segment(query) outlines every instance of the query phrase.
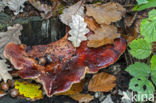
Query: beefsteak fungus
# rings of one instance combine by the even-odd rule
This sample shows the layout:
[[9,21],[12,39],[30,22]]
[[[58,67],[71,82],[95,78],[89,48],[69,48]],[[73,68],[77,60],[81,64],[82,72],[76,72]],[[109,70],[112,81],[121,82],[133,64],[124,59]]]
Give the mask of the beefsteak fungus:
[[[113,44],[111,44],[103,46],[96,48],[91,48],[87,47],[87,42],[89,41],[85,41],[81,43],[80,47],[76,48],[74,48],[72,44],[68,39],[68,34],[66,34],[63,38],[55,42],[53,42],[47,45],[39,45],[31,47],[23,44],[18,45],[14,43],[10,43],[6,45],[4,52],[5,57],[10,60],[11,64],[17,69],[19,70],[18,73],[21,78],[26,79],[34,79],[41,83],[45,89],[46,93],[49,97],[53,95],[54,94],[62,92],[69,90],[72,84],[75,83],[80,82],[80,81],[83,77],[84,79],[85,73],[94,73],[98,71],[99,69],[104,68],[112,64],[117,61],[121,54],[125,51],[126,47],[126,41],[122,38],[115,39]],[[39,62],[41,57],[43,61],[45,59],[44,63]],[[94,35],[91,32],[86,35]]]

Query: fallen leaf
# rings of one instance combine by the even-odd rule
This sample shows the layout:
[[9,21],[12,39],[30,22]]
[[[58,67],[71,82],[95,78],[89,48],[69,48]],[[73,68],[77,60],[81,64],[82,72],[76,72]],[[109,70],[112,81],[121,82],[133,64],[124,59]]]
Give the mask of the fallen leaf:
[[69,88],[71,89],[65,92],[56,94],[57,95],[72,95],[80,93],[83,89],[85,81],[83,78],[83,81],[82,79],[80,83],[77,83],[73,84],[71,88]]
[[4,11],[5,6],[4,5],[2,1],[0,1],[0,12]]
[[82,2],[84,2],[80,0],[80,1],[73,5],[68,8],[66,8],[63,10],[63,14],[60,15],[60,19],[64,24],[69,25],[69,23],[73,22],[72,21],[72,15],[79,15],[83,17],[84,15],[84,6]]
[[57,1],[52,0],[52,2],[51,0],[52,5],[50,5],[42,3],[38,0],[28,0],[30,4],[34,6],[35,8],[41,12],[45,12],[44,13],[40,13],[41,17],[44,19],[48,19],[52,16],[54,15],[58,8],[60,4],[59,0]]
[[111,94],[107,95],[105,99],[103,99],[105,100],[101,102],[104,103],[114,103],[111,97]]
[[80,103],[88,103],[95,98],[89,94],[76,94],[74,95],[70,95],[71,98],[79,102]]
[[12,69],[9,69],[7,64],[5,63],[6,61],[7,60],[3,59],[1,60],[0,61],[0,81],[3,79],[5,83],[6,83],[8,79],[12,79],[12,76],[7,72],[11,70]]
[[11,10],[15,13],[13,14],[16,15],[20,13],[21,12],[23,12],[24,4],[27,0],[1,0],[5,6],[8,6],[10,10]]
[[94,31],[99,28],[100,28],[100,25],[96,22],[94,18],[92,17],[85,16],[85,23],[87,23],[88,28],[93,31]]
[[88,86],[88,90],[90,91],[97,92],[97,91],[102,92],[100,91],[104,92],[107,92],[113,89],[116,85],[115,80],[116,82],[116,77],[110,74],[103,72],[98,74],[97,74],[93,76],[93,77],[90,81]]
[[9,69],[7,64],[5,63],[6,61],[6,59],[4,59],[3,51],[6,44],[8,44],[8,42],[13,42],[18,44],[22,42],[20,41],[19,37],[21,34],[20,30],[21,31],[23,29],[21,25],[20,24],[16,24],[11,27],[10,25],[7,29],[9,30],[5,32],[0,32],[0,56],[2,59],[0,61],[0,72],[1,70],[0,75],[0,80],[2,80],[3,78],[4,82],[7,82],[8,79],[12,79],[12,76],[7,72],[11,70],[12,69]]
[[15,89],[18,89],[19,90],[19,94],[24,96],[25,97],[29,98],[33,100],[36,99],[34,100],[39,99],[43,98],[43,94],[41,88],[40,90],[40,86],[35,84],[29,83],[25,81],[21,82],[17,80],[15,82]]
[[117,28],[113,25],[102,25],[102,27],[97,29],[98,30],[93,31],[95,32],[95,34],[88,37],[88,41],[89,40],[87,45],[88,47],[92,47],[96,48],[107,44],[112,44],[116,38],[120,37],[120,35],[121,34],[117,33]]
[[87,16],[91,16],[96,20],[98,24],[110,24],[111,22],[115,22],[121,19],[123,15],[124,17],[126,10],[126,9],[122,7],[123,6],[118,3],[114,3],[110,2],[109,3],[103,4],[91,4],[86,6],[87,11],[86,14]]
[[81,42],[84,41],[88,40],[87,39],[87,37],[85,36],[89,31],[89,29],[85,27],[87,27],[87,25],[84,21],[84,18],[79,15],[72,15],[72,21],[69,25],[71,29],[69,32],[70,36],[69,38],[68,36],[68,40],[72,41],[73,46],[75,47],[79,47]]
[[3,56],[3,51],[6,44],[8,44],[8,42],[13,42],[19,44],[22,42],[20,41],[19,37],[21,34],[21,32],[19,32],[23,29],[22,25],[18,24],[16,24],[11,27],[10,25],[7,29],[9,29],[5,32],[0,32],[0,56],[4,57]]
[[45,13],[46,14],[50,12],[51,12],[52,8],[52,7],[46,4],[43,4],[38,0],[39,1],[35,0],[28,0],[31,5],[32,5],[38,10]]

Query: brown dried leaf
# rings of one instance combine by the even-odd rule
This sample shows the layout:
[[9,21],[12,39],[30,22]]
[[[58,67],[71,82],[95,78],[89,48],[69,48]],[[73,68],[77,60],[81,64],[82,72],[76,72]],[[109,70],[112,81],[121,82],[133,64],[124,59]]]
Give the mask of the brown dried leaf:
[[88,103],[95,98],[89,94],[76,94],[74,95],[70,95],[71,98],[79,102],[80,103]]
[[92,47],[96,48],[102,46],[106,44],[111,44],[115,41],[113,40],[120,36],[119,32],[118,34],[117,32],[117,28],[115,26],[111,25],[102,25],[102,27],[97,29],[98,30],[93,31],[95,32],[95,35],[92,35],[88,37],[88,41],[89,40],[87,45],[88,47]]
[[83,81],[82,79],[80,83],[77,83],[73,84],[71,88],[69,88],[71,89],[65,92],[56,94],[57,95],[74,95],[80,93],[83,89],[85,81],[83,78]]
[[94,19],[95,18],[91,17],[85,16],[85,21],[87,24],[88,28],[89,28],[93,31],[94,31],[99,28],[100,28],[100,25],[98,24],[97,23]]
[[126,9],[122,7],[123,6],[117,3],[108,2],[110,3],[102,4],[103,5],[95,4],[87,5],[86,7],[87,11],[86,14],[87,16],[91,16],[98,22],[96,23],[103,24],[110,24],[111,22],[115,22],[121,19],[124,15],[126,11]]
[[97,74],[93,76],[93,77],[90,81],[88,86],[88,90],[91,91],[95,92],[99,91],[102,92],[100,91],[104,92],[107,92],[113,89],[116,85],[115,80],[116,82],[116,77],[110,74],[103,72],[98,74]]

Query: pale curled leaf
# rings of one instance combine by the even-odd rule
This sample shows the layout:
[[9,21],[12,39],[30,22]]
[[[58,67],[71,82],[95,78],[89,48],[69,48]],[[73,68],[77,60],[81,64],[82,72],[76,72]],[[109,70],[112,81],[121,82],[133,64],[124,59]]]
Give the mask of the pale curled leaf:
[[21,12],[23,12],[24,4],[27,0],[2,0],[2,1],[4,5],[10,7],[8,8],[14,11],[14,15],[16,15]]
[[8,79],[12,79],[12,76],[7,72],[11,70],[8,68],[8,64],[7,66],[5,62],[7,61],[3,59],[4,60],[0,60],[0,78],[4,80],[4,82],[7,82]]
[[115,22],[121,19],[123,15],[124,17],[126,10],[126,9],[122,7],[123,6],[117,3],[108,2],[110,3],[102,4],[103,5],[95,4],[87,5],[86,7],[87,11],[86,14],[87,16],[91,16],[98,22],[96,23],[103,24],[110,24],[111,22]]
[[63,23],[67,25],[70,25],[68,24],[72,22],[72,15],[79,15],[83,17],[84,15],[84,7],[82,3],[82,1],[80,1],[78,2],[77,3],[73,5],[68,8],[66,8],[63,10],[63,14],[60,15],[60,18]]
[[41,2],[34,0],[28,0],[30,4],[34,6],[37,10],[42,11],[46,14],[49,12],[51,12],[52,9],[51,6],[45,5],[47,4],[42,4]]
[[107,95],[105,99],[103,99],[105,100],[101,102],[104,103],[114,103],[111,97],[111,94]]
[[3,11],[5,6],[4,5],[2,1],[0,1],[0,12]]
[[103,72],[98,74],[97,74],[93,76],[93,77],[90,81],[88,86],[88,90],[91,91],[95,92],[100,91],[107,92],[113,89],[116,85],[115,80],[116,82],[116,77],[107,73]]
[[70,36],[69,38],[68,36],[68,40],[72,41],[72,43],[74,46],[75,47],[79,47],[81,42],[87,40],[87,37],[85,36],[89,31],[90,30],[86,28],[87,26],[88,25],[84,22],[84,18],[79,15],[72,15],[72,23],[69,24],[69,25],[71,29],[69,32]]
[[6,29],[9,29],[5,32],[0,32],[0,53],[2,57],[3,51],[3,50],[5,46],[8,42],[14,42],[18,44],[22,43],[21,42],[19,38],[19,37],[21,34],[21,32],[19,32],[23,29],[22,25],[18,24],[13,25],[12,27],[10,26]]

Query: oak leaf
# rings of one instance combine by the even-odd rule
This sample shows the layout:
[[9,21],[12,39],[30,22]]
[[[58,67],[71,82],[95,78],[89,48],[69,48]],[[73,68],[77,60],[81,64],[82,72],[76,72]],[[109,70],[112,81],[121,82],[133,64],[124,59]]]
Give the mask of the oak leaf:
[[91,16],[98,22],[96,23],[103,24],[110,24],[111,22],[115,22],[121,19],[124,15],[126,11],[126,9],[121,6],[121,5],[117,3],[113,3],[109,2],[110,3],[102,4],[103,5],[95,4],[91,4],[86,6],[87,11],[86,14],[87,16]]
[[0,55],[2,56],[5,45],[9,43],[7,42],[13,42],[19,44],[22,42],[20,41],[19,37],[21,34],[21,32],[19,32],[23,29],[22,25],[18,24],[16,24],[11,27],[10,25],[7,29],[9,29],[5,32],[0,32]]
[[0,81],[3,79],[5,83],[6,83],[8,79],[12,79],[12,77],[8,72],[8,71],[12,70],[8,68],[8,64],[7,66],[5,62],[7,61],[5,59],[1,59],[3,60],[0,60]]
[[74,95],[70,95],[71,98],[79,102],[80,103],[88,103],[95,98],[89,94],[76,94]]
[[14,13],[14,15],[16,15],[20,13],[21,12],[23,12],[24,4],[27,0],[2,0],[2,1],[4,5],[9,7],[9,9],[11,9]]
[[88,47],[92,47],[96,48],[102,46],[106,44],[112,44],[116,38],[120,37],[120,35],[121,34],[117,33],[117,28],[115,26],[111,25],[102,25],[102,27],[97,29],[98,30],[93,31],[95,32],[95,34],[88,37],[88,41],[89,40],[87,45]]
[[81,42],[84,41],[88,40],[87,39],[87,37],[85,36],[89,31],[89,29],[85,27],[87,27],[87,25],[84,21],[84,18],[79,15],[72,15],[72,21],[69,25],[71,29],[69,32],[70,36],[69,38],[68,36],[68,40],[72,41],[73,46],[75,47],[79,47]]
[[110,74],[103,72],[98,74],[97,74],[93,76],[93,77],[90,81],[88,86],[88,90],[90,91],[97,92],[97,91],[102,92],[100,91],[104,92],[107,92],[113,89],[116,85],[115,80],[116,82],[116,77]]
[[73,5],[68,8],[66,8],[63,10],[63,14],[60,15],[60,19],[64,24],[69,25],[70,22],[71,24],[72,20],[72,15],[80,15],[82,18],[84,15],[84,4],[83,6],[82,1],[81,1],[77,2],[77,3]]

